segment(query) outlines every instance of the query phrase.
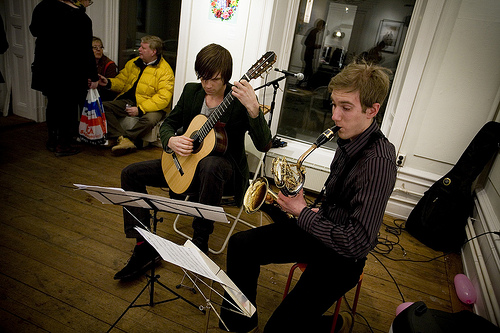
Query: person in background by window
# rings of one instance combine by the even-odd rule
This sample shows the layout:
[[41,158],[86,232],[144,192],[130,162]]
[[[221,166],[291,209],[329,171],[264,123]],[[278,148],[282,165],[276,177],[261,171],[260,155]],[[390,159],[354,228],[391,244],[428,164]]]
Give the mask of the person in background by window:
[[304,75],[305,76],[304,81],[300,83],[303,84],[307,83],[308,88],[311,86],[311,78],[313,74],[314,70],[313,66],[315,53],[316,50],[322,47],[321,43],[318,43],[317,38],[318,40],[318,34],[324,30],[326,22],[323,20],[317,20],[315,27],[308,34],[305,40],[304,45],[305,43],[304,62],[305,62]]
[[382,55],[381,53],[386,46],[386,45],[385,41],[381,41],[374,47],[369,50],[362,53],[361,52],[360,59],[357,61],[364,61],[371,64],[379,64],[383,59]]
[[[43,0],[34,9],[31,23],[29,27],[31,34],[36,37],[35,54],[34,61],[32,65],[32,88],[42,92],[47,98],[46,119],[48,130],[48,139],[46,146],[48,150],[54,152],[57,157],[78,154],[79,150],[71,145],[73,138],[78,135],[79,106],[85,98],[88,88],[97,88],[98,78],[94,55],[92,51],[92,22],[85,12],[85,8],[93,2],[86,0],[81,2],[73,0]],[[58,49],[65,51],[62,55],[56,53]]]
[[[114,78],[118,73],[118,69],[116,63],[107,57],[104,53],[104,48],[102,40],[98,37],[94,36],[92,42],[92,46],[94,54],[96,60],[97,70],[98,74],[103,76],[107,78]],[[114,99],[118,94],[110,90],[105,89],[99,85],[98,90],[102,101],[109,101]]]

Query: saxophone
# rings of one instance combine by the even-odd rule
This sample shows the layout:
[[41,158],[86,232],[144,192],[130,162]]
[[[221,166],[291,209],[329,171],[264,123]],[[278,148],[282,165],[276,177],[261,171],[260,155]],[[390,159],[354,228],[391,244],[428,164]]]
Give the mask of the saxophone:
[[[285,157],[278,157],[273,160],[271,170],[275,184],[279,188],[281,192],[287,196],[294,196],[298,194],[303,187],[305,180],[305,168],[302,164],[309,154],[317,148],[332,139],[341,127],[335,126],[326,130],[318,137],[311,147],[300,156],[296,163],[288,163]],[[277,194],[270,190],[268,182],[265,177],[259,177],[253,181],[247,190],[244,197],[243,204],[246,213],[250,214],[259,210],[263,203],[273,204],[277,199]]]

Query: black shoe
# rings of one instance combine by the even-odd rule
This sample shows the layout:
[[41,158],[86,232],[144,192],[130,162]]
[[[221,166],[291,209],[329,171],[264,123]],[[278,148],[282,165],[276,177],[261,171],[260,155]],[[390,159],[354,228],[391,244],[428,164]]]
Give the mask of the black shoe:
[[142,275],[149,269],[151,269],[151,265],[159,263],[161,260],[161,256],[154,249],[149,243],[145,242],[145,243],[135,246],[134,251],[126,266],[121,270],[115,274],[114,279],[117,280],[132,280]]
[[46,143],[46,148],[51,152],[55,152],[56,150],[57,144],[55,140],[48,140]]
[[55,149],[54,153],[56,157],[70,156],[73,155],[80,153],[80,150],[76,148],[69,146],[64,146],[58,145]]

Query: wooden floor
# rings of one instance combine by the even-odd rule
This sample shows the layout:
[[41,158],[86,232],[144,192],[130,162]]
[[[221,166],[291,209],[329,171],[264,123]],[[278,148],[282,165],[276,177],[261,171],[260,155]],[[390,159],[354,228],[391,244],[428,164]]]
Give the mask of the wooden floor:
[[[75,190],[74,184],[80,184],[119,187],[121,170],[130,163],[161,157],[160,148],[146,148],[128,156],[112,157],[109,150],[83,145],[83,152],[74,156],[57,158],[45,148],[46,126],[11,116],[0,119],[0,332],[106,332],[147,283],[145,276],[134,282],[123,283],[113,280],[113,275],[122,268],[132,253],[133,241],[124,237],[121,206],[104,205],[83,191]],[[397,306],[403,302],[400,289],[405,301],[423,301],[431,308],[452,312],[465,308],[457,299],[453,287],[453,277],[462,270],[459,255],[451,255],[427,262],[394,261],[387,258],[425,261],[443,254],[422,245],[404,231],[399,237],[399,242],[387,256],[375,252],[368,257],[355,324],[353,332],[370,332],[369,324],[373,332],[388,332]],[[205,332],[206,317],[196,308],[180,300],[167,303],[129,309],[112,332]],[[261,329],[281,299],[288,271],[291,265],[268,265],[261,270],[258,294],[258,308]],[[157,269],[161,282],[198,305],[204,304],[202,297],[187,290],[174,288],[182,279],[182,270],[164,261]],[[186,240],[172,229],[173,214],[160,213],[164,220],[159,226],[158,235],[180,244]],[[219,247],[228,228],[218,223],[209,244],[213,247]],[[168,291],[155,284],[154,302],[172,297]],[[211,311],[207,332],[219,332],[216,316]],[[221,255],[209,255],[217,264],[224,268],[226,255],[224,251]],[[396,241],[396,237],[382,229],[381,238]],[[150,301],[147,289],[137,303],[144,304]],[[168,195],[165,189],[151,189],[152,194]],[[244,218],[257,224],[258,213]],[[181,227],[190,234],[188,219]],[[347,293],[347,300],[352,303],[353,291]],[[393,225],[393,219],[387,215],[385,223]],[[404,257],[401,245],[407,253]]]

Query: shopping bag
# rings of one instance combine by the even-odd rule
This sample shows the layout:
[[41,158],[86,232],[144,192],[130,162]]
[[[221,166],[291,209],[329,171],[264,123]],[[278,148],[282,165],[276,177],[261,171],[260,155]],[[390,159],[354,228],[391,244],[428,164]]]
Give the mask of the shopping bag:
[[82,114],[79,126],[79,134],[81,141],[97,145],[106,143],[107,127],[105,115],[101,99],[97,90],[98,89],[89,89],[82,113]]

